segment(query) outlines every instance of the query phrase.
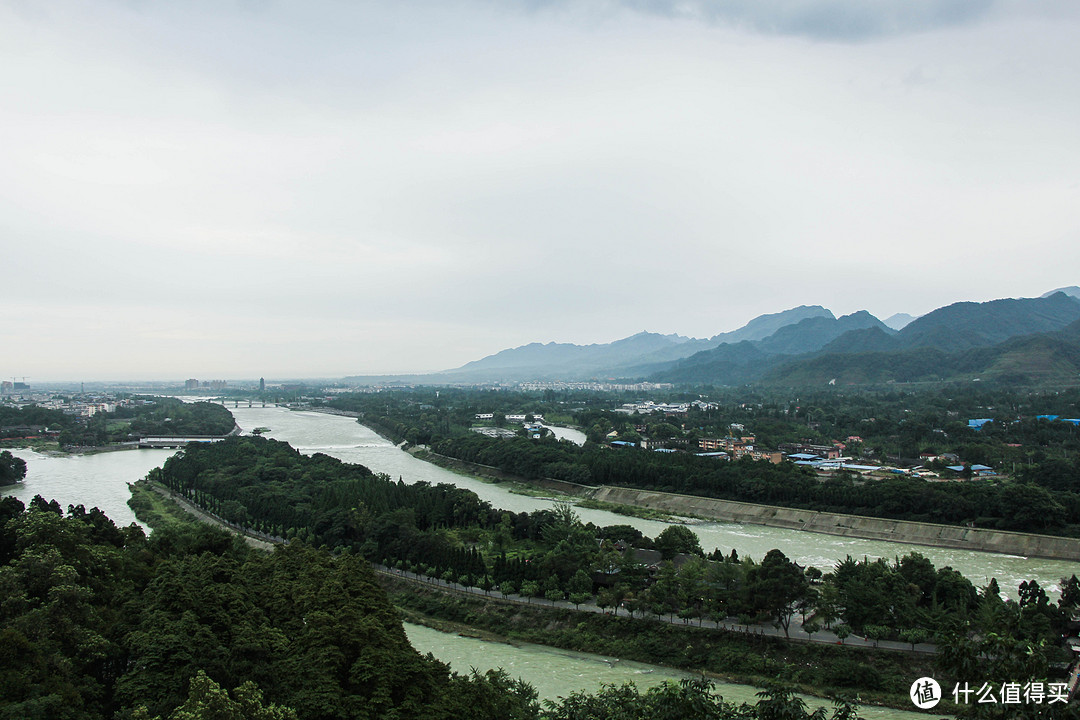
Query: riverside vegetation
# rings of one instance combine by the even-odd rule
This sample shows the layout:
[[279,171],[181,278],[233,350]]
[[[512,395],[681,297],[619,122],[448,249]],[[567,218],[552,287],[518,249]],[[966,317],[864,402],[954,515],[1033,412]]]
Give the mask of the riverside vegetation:
[[[810,634],[830,625],[841,638],[846,632],[916,643],[935,638],[943,651],[935,657],[937,676],[966,680],[1049,676],[1051,664],[1067,658],[1058,642],[1069,618],[1080,604],[1080,584],[1075,577],[1062,579],[1063,596],[1053,604],[1035,580],[1020,584],[1018,600],[1003,600],[993,579],[980,589],[951,568],[938,568],[916,552],[893,561],[842,559],[829,571],[799,567],[775,549],[759,560],[717,553],[705,558],[692,531],[675,525],[651,540],[629,526],[582,525],[568,506],[517,514],[495,509],[470,492],[450,485],[406,484],[321,454],[306,457],[283,442],[245,437],[208,445],[190,445],[149,477],[224,519],[247,527],[480,589],[622,608],[640,619],[676,615],[689,624],[700,618],[772,622],[785,631],[796,621]],[[907,689],[898,675],[882,671],[854,654],[844,674],[825,675],[830,659],[807,660],[816,670],[793,669],[782,663],[774,668],[789,678],[797,674],[811,684],[904,695]],[[658,561],[652,569],[641,562],[641,551],[652,549]],[[640,659],[665,661],[645,651]],[[663,636],[670,626],[648,631]]]
[[25,477],[27,468],[25,461],[20,458],[14,456],[9,450],[0,451],[0,486],[10,485],[20,481]]
[[[617,413],[612,410],[633,397],[624,394],[439,390],[423,388],[341,396],[329,402],[334,408],[362,413],[362,421],[395,441],[429,445],[438,454],[494,467],[522,478],[548,477],[589,485],[616,485],[829,512],[1080,537],[1080,429],[1074,423],[1037,418],[1042,415],[1080,418],[1080,389],[1047,392],[944,386],[925,390],[801,391],[796,398],[761,389],[717,390],[701,393],[671,393],[661,398],[672,401],[709,400],[709,408],[691,405],[683,418]],[[697,438],[729,435],[733,424],[756,437],[756,447],[773,448],[782,443],[847,443],[846,452],[869,462],[918,464],[920,453],[955,453],[967,464],[991,463],[1013,477],[970,478],[963,482],[934,482],[900,475],[868,481],[851,473],[837,473],[824,480],[796,464],[743,461],[725,463],[684,452],[656,453],[630,448],[615,451],[604,443],[610,433],[630,443],[645,437],[674,448],[696,447]],[[589,440],[583,447],[550,438],[493,438],[470,432],[477,414],[491,412],[497,425],[506,414],[542,414],[548,422],[570,422],[585,429]],[[996,418],[978,431],[967,426],[967,418]]]
[[67,512],[37,496],[28,507],[11,497],[0,501],[0,644],[6,662],[0,666],[0,718],[11,719],[274,720],[369,718],[477,718],[481,720],[576,720],[582,718],[717,720],[857,720],[854,703],[838,698],[834,712],[809,711],[788,686],[769,685],[755,705],[726,703],[705,679],[669,683],[642,693],[631,684],[539,703],[531,687],[499,670],[459,676],[430,656],[421,656],[408,645],[398,616],[374,581],[369,564],[347,550],[337,554],[296,541],[269,553],[249,549],[237,536],[190,522],[155,529],[149,539],[137,525],[119,529],[100,510],[69,507]]

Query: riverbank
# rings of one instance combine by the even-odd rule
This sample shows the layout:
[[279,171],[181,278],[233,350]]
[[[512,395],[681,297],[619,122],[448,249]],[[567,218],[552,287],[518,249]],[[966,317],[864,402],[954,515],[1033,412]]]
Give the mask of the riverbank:
[[633,660],[706,674],[721,680],[761,686],[780,678],[808,694],[824,697],[838,693],[858,696],[865,702],[910,710],[909,687],[914,678],[934,674],[932,655],[903,652],[884,652],[850,646],[790,643],[775,637],[590,613],[534,604],[512,604],[480,596],[467,596],[434,586],[421,586],[391,575],[380,576],[390,598],[408,621],[439,629],[477,634],[484,639],[511,643],[524,642]]
[[[270,550],[282,541],[265,535],[257,537],[245,529],[227,522],[205,511],[165,488],[149,481],[145,480],[129,484],[131,495],[128,504],[138,519],[154,529],[162,527],[188,525],[194,522],[199,522],[227,531],[240,537],[252,547],[262,550]],[[187,516],[188,522],[184,521],[183,515]]]
[[647,517],[627,510],[632,507],[665,515],[780,528],[869,540],[879,540],[913,545],[1080,562],[1080,538],[1073,538],[881,518],[807,510],[615,486],[590,486],[549,478],[532,479],[510,474],[497,468],[461,460],[438,454],[423,446],[407,448],[415,457],[439,466],[479,478],[537,487],[603,504],[596,506],[623,514]]
[[[493,485],[497,485],[513,494],[554,500],[567,499],[583,506],[582,496],[568,493],[559,487],[560,481],[552,479],[530,480],[503,472],[496,468],[459,460],[435,453],[429,447],[422,445],[411,446],[403,445],[403,450],[418,459],[457,475]],[[670,517],[658,512],[649,517],[653,519],[665,519]],[[637,514],[636,509],[625,508],[629,511],[623,514],[645,517]],[[603,508],[616,512],[613,506]],[[673,523],[680,520],[672,518]],[[600,504],[592,506],[600,508]]]
[[[63,446],[56,440],[6,441],[0,441],[0,449],[29,449],[37,452],[70,455],[90,455],[103,453],[154,448],[179,447],[166,443],[170,436],[156,436],[147,444],[148,438],[112,443],[105,445],[85,446],[71,445]],[[208,440],[212,441],[221,440],[243,433],[241,427],[234,422],[233,428],[227,435],[213,435],[203,436],[195,434],[175,436],[179,439],[194,441]]]
[[58,441],[54,439],[34,438],[6,438],[0,440],[0,450],[24,449],[28,449],[43,453],[52,452],[60,452],[60,447]]
[[139,449],[138,442],[128,442],[97,446],[61,446],[56,440],[10,441],[0,442],[0,449],[26,449],[45,454],[68,455],[85,455]]
[[154,530],[161,530],[169,528],[192,528],[200,525],[200,519],[167,496],[154,490],[147,481],[128,483],[131,495],[127,503],[138,520]]
[[925,642],[912,645],[901,641],[877,640],[856,636],[849,636],[843,640],[830,629],[818,629],[811,634],[795,623],[785,631],[773,623],[744,623],[733,617],[715,620],[698,617],[696,622],[667,613],[654,617],[644,611],[639,616],[620,607],[609,609],[600,607],[592,600],[576,603],[565,600],[551,600],[544,597],[530,597],[517,594],[505,594],[496,589],[486,591],[476,586],[466,586],[456,582],[373,564],[375,571],[399,580],[466,596],[482,597],[486,600],[532,607],[545,607],[581,613],[612,616],[682,627],[694,625],[698,628],[753,636],[770,637],[789,642],[841,645],[907,653],[935,654],[939,651],[936,645]]
[[355,418],[357,419],[361,417],[361,413],[354,411],[337,410],[337,409],[320,406],[318,407],[289,407],[290,410],[299,411],[304,411],[317,412],[325,414],[346,417]]

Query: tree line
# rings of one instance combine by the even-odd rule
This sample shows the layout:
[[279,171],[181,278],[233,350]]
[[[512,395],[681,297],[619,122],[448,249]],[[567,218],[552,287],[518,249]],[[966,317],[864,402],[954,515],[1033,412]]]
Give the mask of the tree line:
[[921,479],[900,476],[869,480],[848,472],[820,480],[813,472],[792,463],[773,464],[744,458],[730,463],[684,453],[656,453],[635,448],[615,449],[598,445],[579,446],[551,439],[494,438],[474,433],[437,442],[432,449],[443,455],[495,467],[526,478],[548,477],[595,485],[614,485],[821,511],[947,524],[960,524],[1014,531],[1080,536],[1080,493],[1075,488],[1075,478],[1080,476],[1080,460],[1051,462],[1023,472],[1017,482],[974,481],[962,483],[929,483]]
[[[362,412],[362,421],[395,440],[427,444],[441,454],[498,468],[526,478],[549,477],[585,484],[613,484],[822,511],[1016,531],[1080,536],[1080,429],[1070,423],[1036,418],[1041,413],[1080,416],[1080,391],[1032,392],[950,386],[945,391],[801,391],[795,395],[762,389],[716,390],[706,393],[672,392],[661,399],[684,402],[704,398],[713,403],[706,407],[691,405],[683,418],[628,415],[611,411],[626,395],[595,393],[591,396],[483,391],[428,388],[343,396],[331,402],[332,406]],[[846,440],[848,453],[875,462],[917,460],[920,452],[956,451],[967,463],[992,462],[1016,468],[1011,480],[977,478],[955,484],[902,476],[871,480],[842,472],[822,481],[811,472],[786,463],[771,467],[762,461],[725,463],[684,452],[659,454],[628,448],[612,453],[603,441],[611,430],[632,441],[645,434],[694,446],[698,437],[753,433],[758,447],[773,447],[782,442],[828,443]],[[519,413],[537,412],[549,417],[566,417],[587,430],[590,441],[582,448],[552,439],[492,438],[468,431],[478,412],[509,409]],[[979,431],[967,426],[967,418],[996,417]]]

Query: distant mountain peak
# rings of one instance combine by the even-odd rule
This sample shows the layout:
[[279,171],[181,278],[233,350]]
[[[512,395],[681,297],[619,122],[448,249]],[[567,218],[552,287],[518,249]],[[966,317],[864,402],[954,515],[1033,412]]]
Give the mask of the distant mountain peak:
[[773,334],[782,327],[795,324],[809,318],[824,317],[830,319],[835,319],[834,313],[819,305],[803,305],[776,313],[764,314],[756,317],[737,330],[720,334],[713,336],[710,340],[719,343],[735,343],[747,340],[754,341],[763,339]]
[[883,321],[885,325],[896,331],[901,330],[917,318],[907,313],[901,313],[896,313]]
[[1041,298],[1046,298],[1060,292],[1078,300],[1080,300],[1080,286],[1074,285],[1060,288],[1050,291],[1042,295]]

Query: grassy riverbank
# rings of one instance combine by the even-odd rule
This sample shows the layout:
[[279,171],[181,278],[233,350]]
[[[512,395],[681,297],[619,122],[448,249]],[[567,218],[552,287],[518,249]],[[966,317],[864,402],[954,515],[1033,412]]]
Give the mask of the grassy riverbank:
[[469,597],[388,577],[381,578],[391,600],[410,622],[498,641],[534,643],[684,669],[735,682],[759,685],[778,680],[797,686],[800,692],[822,696],[841,694],[860,697],[860,701],[911,710],[908,691],[914,678],[935,674],[930,656],[840,646],[784,642],[776,638],[574,612],[568,610],[504,603],[481,597]]
[[131,496],[127,503],[139,521],[145,523],[154,530],[160,530],[168,528],[195,528],[200,525],[199,521],[191,514],[182,508],[175,502],[153,490],[145,480],[130,484]]
[[59,443],[55,439],[37,438],[7,438],[5,439],[0,439],[0,450],[5,449],[30,449],[42,453],[51,453],[60,451]]
[[586,498],[575,503],[578,507],[602,510],[625,516],[671,523],[683,523],[689,520],[700,519],[693,516],[674,515],[650,508],[623,504],[612,503]]

